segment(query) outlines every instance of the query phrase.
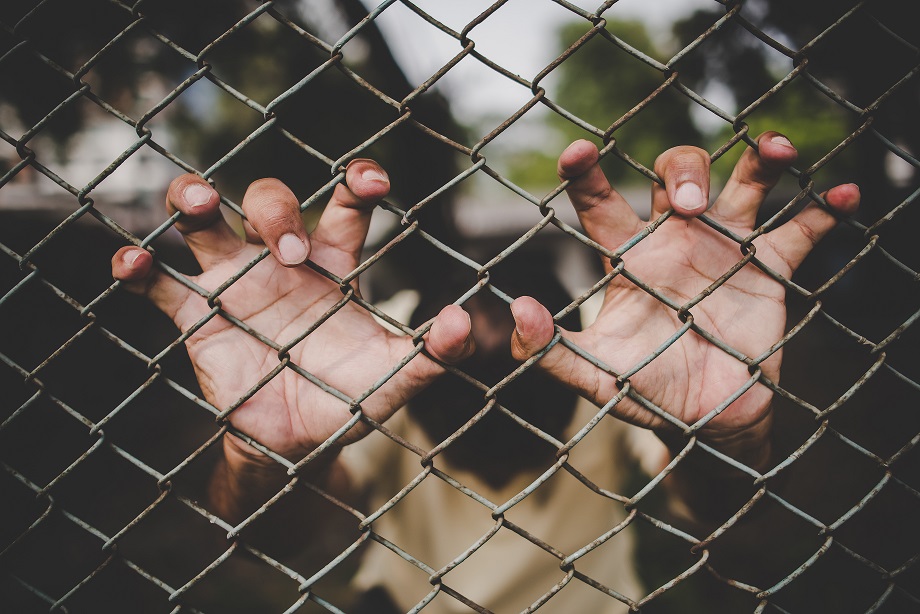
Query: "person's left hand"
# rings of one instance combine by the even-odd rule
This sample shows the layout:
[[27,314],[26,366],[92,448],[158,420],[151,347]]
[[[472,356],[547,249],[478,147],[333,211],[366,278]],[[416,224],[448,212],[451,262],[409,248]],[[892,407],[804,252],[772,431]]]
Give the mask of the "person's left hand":
[[[678,305],[686,305],[743,259],[739,245],[696,218],[707,209],[709,186],[709,155],[701,149],[680,146],[663,153],[654,165],[665,186],[653,185],[652,220],[673,209],[673,215],[623,255],[625,270]],[[628,380],[637,392],[687,425],[692,425],[744,388],[752,376],[747,365],[724,351],[690,329]],[[633,369],[665,343],[683,324],[676,311],[628,280],[623,274],[609,280],[598,319],[583,332],[562,331],[562,336],[621,374]],[[749,262],[703,300],[688,309],[694,324],[749,358],[759,357],[783,337],[785,322],[785,287]],[[599,166],[596,146],[580,140],[568,147],[559,160],[559,178],[569,181],[566,190],[590,239],[613,251],[648,226],[607,182]],[[779,133],[767,132],[758,139],[759,152],[749,148],[740,159],[728,183],[706,216],[742,238],[752,233],[757,211],[797,154],[791,143]],[[751,465],[763,465],[769,450],[767,435],[771,427],[771,389],[758,381],[699,431],[701,436],[727,453],[739,455]],[[788,222],[753,240],[757,260],[787,279],[816,244],[838,222],[830,212],[812,203]],[[620,390],[618,379],[558,343],[536,365],[600,406],[610,401]],[[555,332],[551,314],[534,299],[522,296],[512,304],[517,328],[512,340],[512,352],[520,361],[535,355],[551,341]],[[664,432],[676,430],[663,419],[628,396],[611,409],[613,414],[632,423]],[[831,189],[822,196],[836,214],[851,214],[859,204],[859,189],[851,183]],[[779,349],[757,365],[765,378],[778,383],[782,355]],[[604,263],[607,274],[613,269],[609,261]]]

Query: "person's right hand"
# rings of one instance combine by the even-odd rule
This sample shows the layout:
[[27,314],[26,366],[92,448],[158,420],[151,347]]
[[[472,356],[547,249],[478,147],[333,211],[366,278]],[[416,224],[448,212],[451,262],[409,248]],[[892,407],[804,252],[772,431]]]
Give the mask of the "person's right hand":
[[[221,309],[283,347],[312,326],[343,297],[340,286],[302,264],[308,259],[341,279],[357,268],[375,202],[387,194],[390,184],[384,171],[371,160],[356,160],[348,165],[345,182],[338,184],[313,234],[306,235],[295,195],[275,179],[262,179],[249,186],[242,204],[251,228],[247,228],[248,241],[237,235],[220,215],[218,194],[200,177],[185,174],[172,182],[167,193],[167,212],[182,212],[176,224],[203,269],[203,274],[189,279],[210,293],[257,257],[267,245],[273,257],[265,258],[219,295]],[[388,332],[363,308],[350,301],[290,350],[290,362],[353,399],[362,394],[414,349],[412,338]],[[286,367],[228,416],[234,427],[287,459],[299,460],[340,429],[352,416],[346,403]],[[187,338],[186,345],[205,398],[220,410],[228,409],[280,363],[278,352],[218,314]],[[112,261],[113,277],[124,281],[127,289],[148,296],[185,333],[211,312],[206,299],[152,265],[151,253],[131,245],[118,251]],[[379,422],[385,420],[444,369],[421,352],[360,404],[364,414]],[[458,306],[445,306],[425,337],[426,351],[442,362],[453,363],[472,353],[469,316]],[[225,438],[225,449],[232,448],[244,459],[258,461],[265,457],[236,437]],[[342,438],[342,443],[354,441],[370,429],[360,422]]]

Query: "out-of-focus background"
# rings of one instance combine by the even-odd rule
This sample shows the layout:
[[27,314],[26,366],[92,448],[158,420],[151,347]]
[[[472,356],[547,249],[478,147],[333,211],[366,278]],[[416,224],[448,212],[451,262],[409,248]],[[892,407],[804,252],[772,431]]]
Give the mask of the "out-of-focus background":
[[[112,287],[109,260],[119,246],[143,241],[170,267],[192,275],[197,267],[162,208],[165,189],[176,174],[197,171],[215,184],[234,223],[246,185],[260,177],[279,177],[306,203],[305,220],[315,221],[338,167],[355,157],[375,158],[389,171],[393,193],[376,213],[366,254],[384,254],[361,277],[368,300],[381,303],[403,291],[430,292],[447,269],[460,268],[474,286],[480,266],[493,260],[497,280],[507,262],[528,260],[535,271],[553,271],[576,297],[602,278],[598,256],[568,229],[579,226],[563,194],[557,197],[556,157],[572,139],[588,138],[606,150],[602,165],[616,187],[645,218],[654,159],[669,147],[691,143],[712,153],[715,194],[748,141],[767,129],[782,131],[799,147],[799,159],[762,209],[759,222],[780,223],[798,209],[803,188],[819,193],[840,182],[857,182],[863,194],[859,213],[828,236],[795,276],[789,295],[789,326],[809,322],[785,347],[782,387],[777,403],[777,445],[791,458],[779,500],[766,499],[712,548],[709,566],[653,597],[641,612],[911,612],[920,609],[920,457],[918,329],[920,252],[917,248],[920,129],[919,42],[912,12],[899,2],[660,0],[592,3],[555,0],[373,2],[369,0],[161,0],[24,0],[0,5],[0,461],[0,610],[12,612],[246,612],[347,611],[351,556],[304,599],[290,570],[308,578],[355,538],[354,519],[330,504],[328,514],[341,516],[342,532],[275,567],[242,547],[211,569],[228,547],[224,531],[199,512],[218,427],[202,404],[191,367],[172,324],[149,304]],[[676,533],[639,521],[638,568],[650,591],[673,580],[700,559]],[[669,518],[659,487],[638,506],[653,518]],[[412,209],[423,230],[383,250],[404,229],[402,212]],[[549,206],[555,219],[506,255],[505,250],[542,222]],[[649,480],[637,470],[629,497]]]

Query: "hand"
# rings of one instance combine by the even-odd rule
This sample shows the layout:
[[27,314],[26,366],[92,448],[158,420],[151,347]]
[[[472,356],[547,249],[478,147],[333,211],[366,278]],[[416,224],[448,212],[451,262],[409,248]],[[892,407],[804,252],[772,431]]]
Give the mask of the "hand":
[[[704,150],[682,146],[663,153],[654,165],[665,186],[653,185],[652,220],[672,209],[674,214],[623,255],[624,269],[680,306],[686,304],[743,258],[739,245],[695,218],[707,209],[709,186],[709,156]],[[637,392],[689,426],[738,392],[752,376],[745,365],[690,329],[653,361],[628,379]],[[619,374],[627,372],[652,353],[683,325],[676,312],[619,274],[609,282],[597,320],[582,332],[562,331],[563,337],[613,368]],[[747,357],[757,358],[783,337],[786,316],[784,287],[750,262],[689,311],[695,324]],[[599,166],[597,148],[585,140],[571,144],[560,157],[559,173],[588,237],[612,251],[647,227],[621,196],[611,188]],[[758,208],[798,153],[786,137],[769,131],[758,138],[759,153],[749,148],[742,156],[726,186],[706,216],[743,238],[752,233]],[[758,381],[699,431],[703,439],[755,466],[764,464],[769,451],[771,389]],[[836,224],[836,218],[813,202],[790,221],[753,240],[757,259],[787,279],[819,240]],[[598,405],[608,403],[619,391],[617,379],[558,343],[536,364]],[[534,355],[550,342],[554,334],[552,316],[533,299],[522,296],[511,305],[517,324],[511,350],[520,361]],[[665,432],[670,428],[663,419],[628,397],[611,409],[615,415],[635,424]],[[848,215],[858,207],[859,189],[851,183],[830,189],[822,198],[839,214]],[[782,351],[777,351],[759,365],[765,378],[778,383]],[[605,262],[605,272],[612,271],[611,262]]]
[[[303,264],[308,259],[341,279],[357,267],[375,202],[387,194],[390,182],[382,169],[370,160],[357,160],[348,165],[345,182],[338,184],[314,232],[308,237],[301,220],[298,200],[280,181],[265,178],[250,185],[241,204],[249,222],[247,242],[230,228],[219,211],[219,196],[202,178],[187,174],[172,181],[167,194],[168,213],[181,212],[177,225],[204,272],[190,279],[210,293],[243,268],[268,247],[273,257],[265,258],[219,295],[221,309],[282,346],[299,336],[344,297],[338,285]],[[414,349],[411,337],[392,334],[378,324],[366,310],[349,301],[289,351],[290,361],[351,398],[361,394]],[[317,447],[352,418],[347,404],[286,367],[228,416],[233,426],[284,457],[297,461]],[[280,363],[279,353],[218,314],[185,341],[205,398],[220,410],[228,409]],[[112,262],[114,278],[125,281],[127,289],[148,296],[185,333],[211,312],[206,299],[153,266],[151,253],[137,247],[119,249]],[[440,374],[444,368],[421,353],[360,404],[366,415],[379,422],[387,419],[413,395]],[[425,338],[427,353],[444,362],[458,362],[472,351],[469,317],[460,307],[448,306],[437,316]],[[228,460],[257,461],[267,459],[235,436],[224,439]],[[360,422],[343,439],[343,443],[356,440],[370,429]]]

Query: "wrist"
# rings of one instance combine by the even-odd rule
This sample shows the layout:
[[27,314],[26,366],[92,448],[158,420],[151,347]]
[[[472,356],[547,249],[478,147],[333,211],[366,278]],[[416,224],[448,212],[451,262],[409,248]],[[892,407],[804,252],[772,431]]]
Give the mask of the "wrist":
[[[258,450],[240,438],[230,433],[226,433],[223,442],[224,459],[226,470],[239,482],[249,483],[257,481],[266,485],[277,484],[279,487],[293,478],[285,465]],[[317,485],[322,485],[341,448],[334,447],[329,449],[298,470],[297,475]],[[313,451],[305,449],[298,458],[290,459],[295,462]]]
[[[697,442],[703,444],[745,466],[759,473],[769,470],[772,464],[772,443],[768,424],[766,428],[754,428],[732,433],[702,432],[697,434]],[[742,476],[742,471],[698,447],[687,459],[692,464],[702,462],[708,465],[708,473],[729,476]],[[690,437],[683,433],[675,430],[656,433],[668,449],[672,458],[681,453],[689,443]]]

